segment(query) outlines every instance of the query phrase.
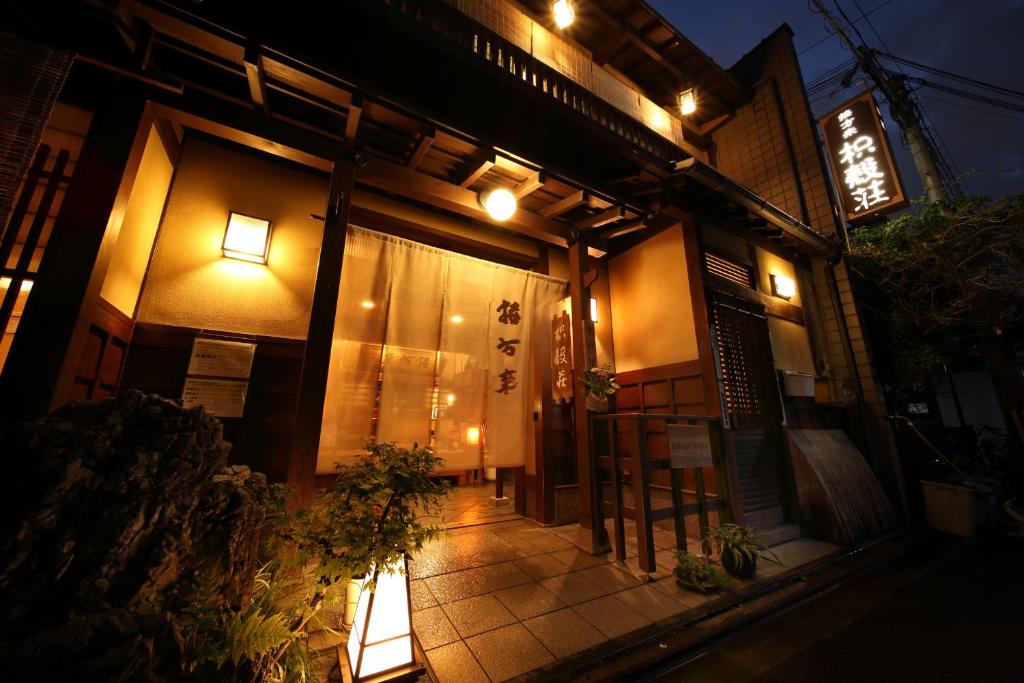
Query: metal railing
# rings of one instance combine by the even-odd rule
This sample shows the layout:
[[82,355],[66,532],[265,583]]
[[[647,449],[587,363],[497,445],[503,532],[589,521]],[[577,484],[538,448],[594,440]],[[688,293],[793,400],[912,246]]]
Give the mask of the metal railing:
[[[707,424],[711,444],[718,491],[727,491],[723,454],[723,439],[721,419],[713,416],[641,413],[592,414],[591,427],[594,431],[591,447],[593,522],[602,528],[608,515],[613,519],[614,548],[618,561],[625,561],[625,517],[633,518],[636,528],[638,562],[642,571],[653,573],[656,569],[653,529],[655,522],[674,519],[676,549],[686,553],[686,515],[695,513],[698,519],[699,539],[703,543],[709,528],[708,513],[713,510],[728,510],[724,496],[717,492],[709,501],[702,468],[694,468],[695,502],[685,503],[683,470],[671,468],[669,458],[650,457],[649,435],[658,433],[648,428],[651,421],[664,422],[666,435],[670,424]],[[669,470],[672,505],[655,509],[652,505],[652,473],[661,470]],[[629,434],[628,455],[621,454],[619,438],[623,434]],[[632,487],[632,505],[625,505],[624,486]],[[605,488],[610,483],[611,500],[605,500]],[[631,429],[620,429],[623,422],[631,422]],[[601,477],[601,467],[608,471],[609,479]],[[598,455],[598,449],[607,449],[607,455]],[[604,430],[605,439],[599,439],[600,429]],[[630,482],[624,482],[624,474],[629,476]]]

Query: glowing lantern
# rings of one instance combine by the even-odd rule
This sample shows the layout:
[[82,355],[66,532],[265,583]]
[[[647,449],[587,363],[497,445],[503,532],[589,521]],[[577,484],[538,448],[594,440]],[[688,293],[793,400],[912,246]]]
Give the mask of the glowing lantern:
[[570,0],[557,0],[552,6],[552,10],[555,22],[559,29],[564,29],[573,23],[575,14]]
[[454,324],[461,324],[464,320],[463,316],[458,314],[454,314],[449,318],[450,322]]
[[590,319],[594,324],[598,324],[598,304],[596,298],[590,298]]
[[266,264],[268,259],[271,225],[270,221],[236,213],[230,213],[229,218],[222,245],[222,252],[225,257],[243,260],[255,263]]
[[353,681],[362,681],[385,674],[396,676],[409,674],[420,669],[415,660],[411,623],[411,604],[407,562],[404,558],[393,563],[386,570],[374,569],[372,573],[376,583],[376,589],[371,592],[368,581],[362,588],[346,650],[351,674]]
[[693,114],[696,110],[696,96],[694,87],[680,93],[679,100],[680,111],[682,115],[688,115]]
[[507,220],[515,214],[517,207],[517,200],[514,194],[506,188],[497,188],[495,189],[483,192],[479,196],[479,203],[487,212],[492,219],[499,222]]
[[368,300],[363,300],[360,304],[361,307],[367,310],[371,310],[374,309],[376,305],[375,302]]
[[478,445],[480,438],[480,427],[468,427],[466,434],[467,443],[470,445]]
[[793,279],[777,274],[770,274],[772,294],[777,297],[788,300],[792,298],[796,293],[796,285]]

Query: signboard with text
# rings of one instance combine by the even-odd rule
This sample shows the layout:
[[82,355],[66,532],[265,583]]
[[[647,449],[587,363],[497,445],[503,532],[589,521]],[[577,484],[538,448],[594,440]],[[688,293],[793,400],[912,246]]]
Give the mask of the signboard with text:
[[553,399],[557,402],[569,402],[573,396],[573,385],[570,325],[570,317],[567,312],[561,311],[552,318],[551,354],[552,388]]
[[219,418],[239,418],[243,415],[248,382],[244,381],[207,379],[188,377],[185,382],[182,397],[182,406],[189,409],[202,406],[207,413]]
[[255,343],[229,341],[197,337],[194,341],[187,374],[191,376],[195,375],[228,378],[246,378],[250,376],[256,347]]
[[692,425],[674,424],[668,424],[667,429],[671,469],[713,467],[714,463],[709,432],[705,424]]
[[890,144],[875,101],[870,92],[866,92],[847,102],[819,119],[819,124],[823,130],[826,155],[835,181],[845,219],[850,222],[863,221],[882,216],[907,206],[908,202],[893,158]]

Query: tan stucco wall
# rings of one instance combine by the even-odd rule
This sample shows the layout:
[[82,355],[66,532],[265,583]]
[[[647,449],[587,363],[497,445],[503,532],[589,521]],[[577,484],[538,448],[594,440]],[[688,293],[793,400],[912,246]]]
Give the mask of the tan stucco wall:
[[129,317],[133,317],[174,170],[173,163],[154,126],[150,130],[135,184],[131,192],[116,244],[101,291],[101,297]]
[[772,339],[772,348],[776,369],[803,372],[814,375],[815,371],[814,362],[806,328],[802,325],[775,317],[768,316],[768,324]]
[[[139,310],[138,321],[239,333],[298,339],[306,337],[323,224],[309,216],[323,214],[328,188],[328,179],[191,137],[186,143],[171,192]],[[229,212],[234,211],[273,221],[268,265],[262,265],[224,258],[220,251]]]
[[612,328],[617,372],[622,372],[697,359],[698,355],[682,231],[678,225],[663,231],[610,260],[609,273]]

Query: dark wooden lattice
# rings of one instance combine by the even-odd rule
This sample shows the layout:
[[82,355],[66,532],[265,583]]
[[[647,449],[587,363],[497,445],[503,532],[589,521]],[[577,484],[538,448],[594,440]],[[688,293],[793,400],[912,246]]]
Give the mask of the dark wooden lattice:
[[715,303],[714,308],[715,331],[720,358],[724,399],[731,418],[735,420],[747,417],[758,421],[763,412],[760,384],[763,380],[764,370],[757,365],[763,351],[755,347],[763,333],[756,325],[764,325],[763,321],[751,314]]

